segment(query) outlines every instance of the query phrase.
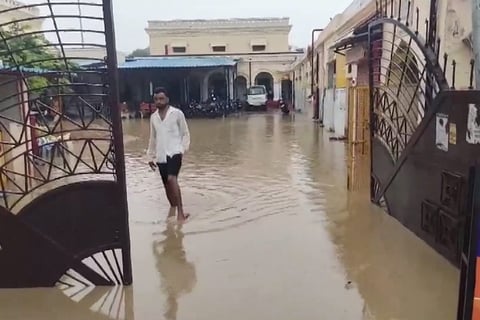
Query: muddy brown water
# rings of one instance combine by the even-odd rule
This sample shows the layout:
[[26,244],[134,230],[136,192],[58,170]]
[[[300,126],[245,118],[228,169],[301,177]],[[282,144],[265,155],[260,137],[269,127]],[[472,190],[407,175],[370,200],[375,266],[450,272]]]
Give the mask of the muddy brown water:
[[180,229],[164,223],[168,208],[159,176],[148,169],[144,156],[149,127],[148,120],[126,120],[124,124],[131,230],[134,285],[128,288],[98,288],[66,293],[60,289],[0,290],[0,319],[69,319],[161,319],[196,320],[210,319],[308,320],[312,319],[355,320],[375,319],[382,320],[430,320],[455,319],[459,271],[381,210],[371,205],[366,196],[350,194],[346,192],[346,144],[328,141],[328,134],[317,127],[306,116],[284,117],[278,114],[262,114],[212,120],[189,120],[192,142],[190,153],[186,155],[180,179],[187,211],[192,214],[192,220]]

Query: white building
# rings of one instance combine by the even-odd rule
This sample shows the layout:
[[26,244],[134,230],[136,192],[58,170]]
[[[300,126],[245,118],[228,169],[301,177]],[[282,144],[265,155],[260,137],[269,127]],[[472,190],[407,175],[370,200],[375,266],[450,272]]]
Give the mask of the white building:
[[[104,60],[107,54],[105,48],[99,47],[86,46],[84,47],[64,47],[65,55],[70,58],[75,58],[75,63],[82,65],[86,65],[99,62]],[[120,65],[120,63],[124,63],[126,58],[126,54],[117,50],[117,61]]]
[[288,18],[256,18],[252,19],[227,19],[203,20],[148,21],[147,31],[150,41],[150,51],[152,55],[173,54],[193,54],[232,53],[238,54],[258,52],[281,53],[289,51],[288,37],[291,29]]
[[[303,53],[296,51],[291,51],[288,40],[291,27],[288,18],[253,18],[249,19],[184,20],[162,21],[149,21],[146,30],[149,37],[150,55],[155,56],[216,56],[229,57],[237,62],[236,78],[229,81],[234,84],[235,95],[241,99],[245,96],[247,87],[256,84],[264,84],[276,101],[282,97],[291,98],[291,83],[289,77],[289,66]],[[213,71],[205,75],[202,81],[202,100],[208,91],[209,77],[217,73]]]

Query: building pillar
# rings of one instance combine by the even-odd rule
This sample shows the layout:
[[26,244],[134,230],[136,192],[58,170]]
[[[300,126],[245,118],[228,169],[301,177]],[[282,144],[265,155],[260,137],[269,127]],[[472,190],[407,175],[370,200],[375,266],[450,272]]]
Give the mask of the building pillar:
[[208,100],[209,95],[208,88],[209,73],[206,73],[203,77],[203,79],[201,87],[201,102]]
[[247,81],[248,80],[247,84],[248,88],[252,86],[253,85],[252,76],[252,62],[250,57],[249,64],[249,72],[248,77]]
[[184,99],[183,103],[188,104],[190,99],[189,84],[189,78],[187,77],[185,78],[184,79],[184,95],[183,97]]
[[472,44],[475,62],[475,74],[474,72],[475,77],[475,81],[476,89],[480,89],[480,0],[472,0]]
[[229,99],[232,100],[236,98],[234,85],[235,77],[235,73],[233,69],[234,68],[230,68],[229,77]]
[[273,100],[279,100],[281,96],[281,81],[275,80],[274,81],[273,92],[274,96]]

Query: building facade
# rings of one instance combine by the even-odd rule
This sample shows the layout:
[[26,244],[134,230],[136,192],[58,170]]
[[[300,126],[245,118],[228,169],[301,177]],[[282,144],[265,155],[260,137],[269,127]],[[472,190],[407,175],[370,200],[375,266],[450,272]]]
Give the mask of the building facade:
[[[68,47],[64,47],[65,56],[69,58],[71,57],[75,57],[74,62],[80,65],[88,65],[93,63],[97,63],[105,60],[106,54],[107,56],[106,48],[102,47],[98,47],[86,46],[83,47],[79,46],[74,47],[70,46]],[[117,51],[117,63],[124,63],[127,55],[123,52]]]
[[[308,105],[307,97],[319,90],[320,119],[333,137],[348,136],[348,169],[347,184],[351,190],[369,191],[371,199],[448,259],[457,264],[464,230],[462,222],[470,213],[462,207],[465,195],[456,194],[453,209],[443,209],[447,193],[442,190],[452,176],[459,181],[457,191],[466,186],[471,155],[478,151],[469,140],[467,124],[473,127],[477,103],[462,99],[462,93],[478,98],[478,93],[468,89],[472,85],[473,69],[470,61],[473,57],[471,33],[472,27],[471,2],[460,0],[410,0],[354,0],[346,10],[333,18],[319,35],[311,50],[299,61],[292,66],[298,103]],[[448,93],[450,100],[443,100]]]
[[291,28],[288,18],[263,18],[261,19],[228,19],[204,20],[149,21],[146,30],[150,40],[150,54],[155,55],[184,54],[192,55],[226,53],[236,54],[251,53],[281,53],[290,51],[288,39]]
[[[289,43],[289,35],[291,28],[288,18],[253,18],[251,19],[182,20],[164,21],[149,21],[146,30],[149,37],[150,55],[155,56],[190,56],[194,57],[203,56],[219,56],[233,58],[237,63],[237,70],[235,78],[227,81],[233,83],[232,94],[241,100],[246,98],[247,88],[253,85],[265,85],[268,91],[274,100],[283,99],[292,100],[292,88],[289,73],[291,64],[301,56],[301,52],[291,50]],[[209,77],[217,73],[207,74],[202,81],[202,100],[209,91]]]
[[[353,49],[340,51],[336,50],[336,44],[352,36],[355,29],[361,27],[374,15],[377,8],[387,5],[389,12],[393,1],[393,14],[395,18],[400,12],[400,19],[408,22],[412,31],[416,33],[417,19],[419,24],[419,28],[424,34],[425,22],[430,14],[430,6],[432,1],[402,1],[354,0],[343,12],[336,15],[319,35],[314,44],[314,68],[318,64],[320,68],[314,70],[313,79],[311,75],[311,56],[306,54],[294,63],[291,67],[291,76],[295,81],[295,104],[300,108],[313,109],[309,97],[314,93],[311,89],[313,80],[314,88],[318,86],[320,94],[318,101],[321,111],[321,119],[329,129],[339,136],[345,135],[348,126],[345,120],[345,129],[338,125],[343,121],[337,117],[346,118],[346,113],[337,112],[335,117],[335,110],[339,109],[339,99],[348,99],[347,95],[342,95],[341,88],[348,89],[352,80],[359,86],[368,86],[368,71],[366,38],[363,44],[356,44]],[[469,85],[470,66],[469,62],[472,57],[471,29],[472,30],[470,2],[459,0],[437,0],[437,38],[441,42],[439,58],[448,53],[450,64],[453,60],[457,61],[456,68],[456,88],[465,90]],[[391,42],[392,30],[384,30],[384,42]],[[449,64],[445,71],[446,77],[451,80],[453,69]],[[347,78],[338,82],[338,77]],[[401,41],[400,37],[396,37],[396,42]],[[388,59],[383,59],[384,63],[388,63]]]

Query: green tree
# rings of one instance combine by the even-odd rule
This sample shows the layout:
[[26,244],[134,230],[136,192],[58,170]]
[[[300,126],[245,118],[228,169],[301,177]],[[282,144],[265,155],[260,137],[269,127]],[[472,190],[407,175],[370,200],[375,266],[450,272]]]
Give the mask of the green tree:
[[146,57],[150,56],[150,48],[148,47],[144,49],[137,49],[132,52],[132,53],[127,56],[128,58],[137,57]]
[[[25,68],[34,68],[40,71],[63,71],[75,69],[75,64],[68,62],[66,67],[64,60],[57,55],[54,48],[42,34],[25,34],[26,29],[17,24],[13,24],[6,28],[0,29],[0,58],[6,67],[14,69],[18,66]],[[27,78],[30,90],[42,91],[50,85],[63,84],[67,84],[70,82],[59,72],[59,75],[54,77],[35,76]]]

